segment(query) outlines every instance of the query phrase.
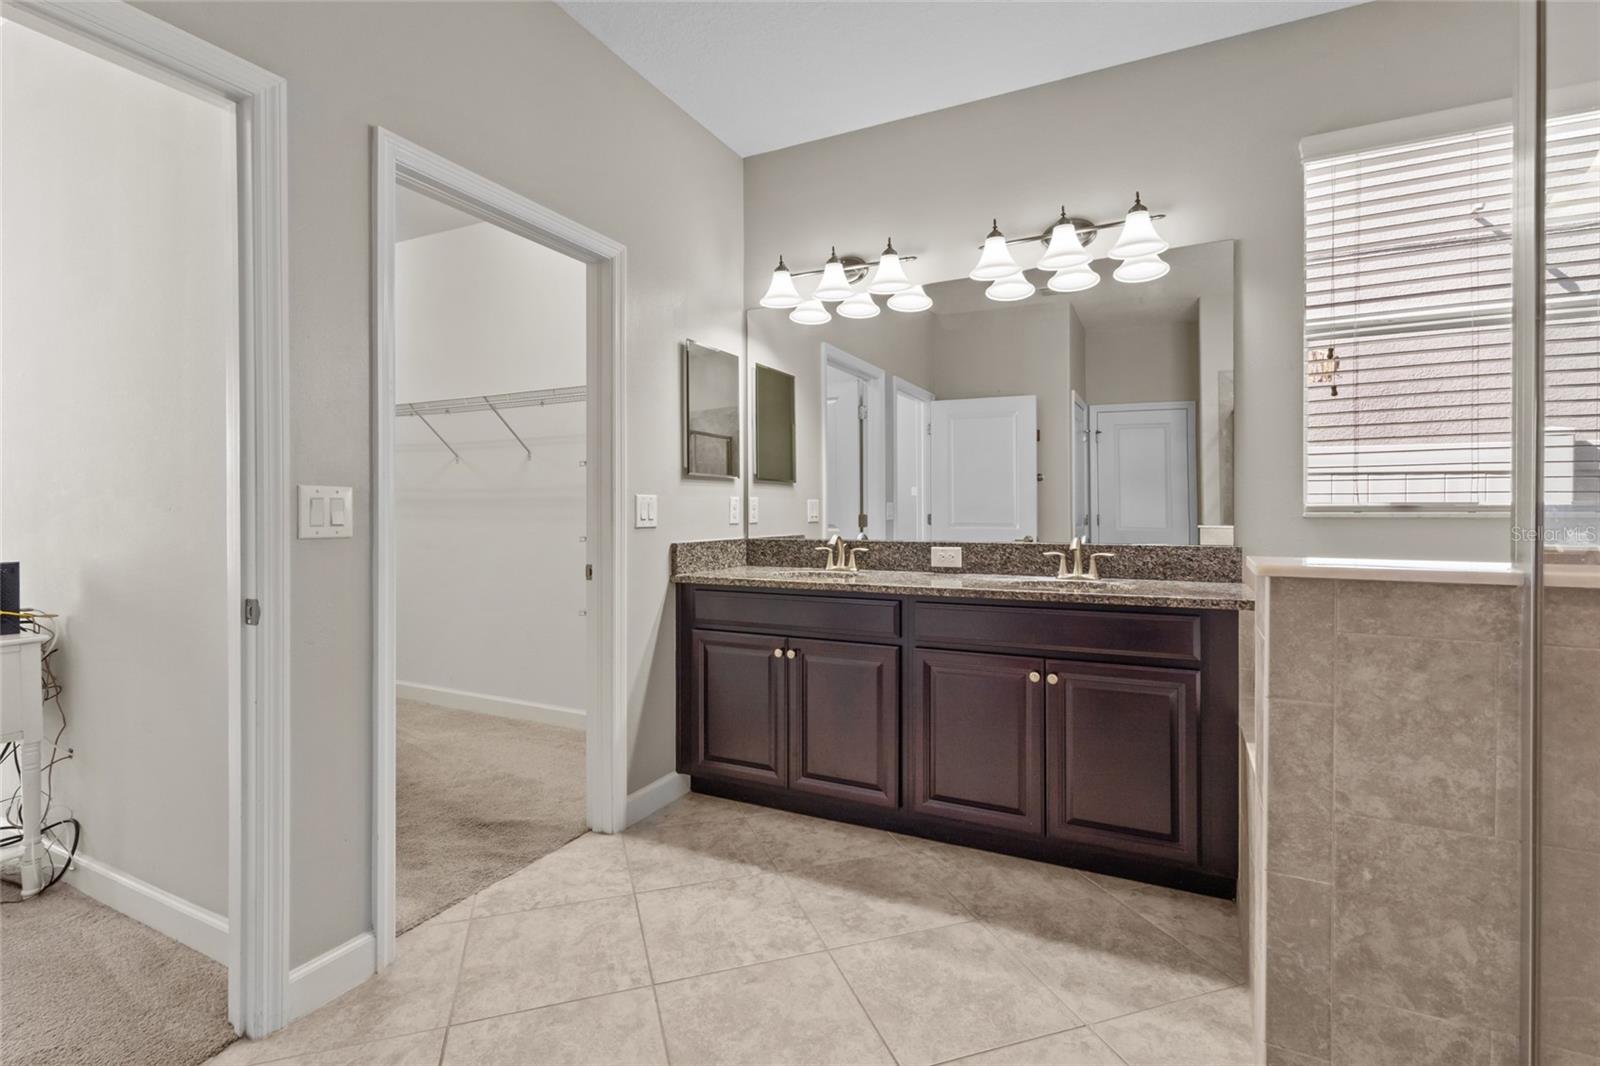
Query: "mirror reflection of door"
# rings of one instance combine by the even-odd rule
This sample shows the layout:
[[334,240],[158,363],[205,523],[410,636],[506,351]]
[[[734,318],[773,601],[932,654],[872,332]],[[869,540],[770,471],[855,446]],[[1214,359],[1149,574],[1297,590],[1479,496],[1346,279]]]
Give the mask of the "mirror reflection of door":
[[890,534],[896,540],[924,540],[928,538],[931,519],[929,504],[931,411],[932,393],[897,377],[893,386],[893,455],[892,514]]
[[863,464],[864,382],[852,375],[831,365],[826,368],[826,486],[825,535],[837,534],[852,538],[862,531],[861,515],[865,510],[863,496]]
[[1097,405],[1090,407],[1091,425],[1093,542],[1097,544],[1195,544],[1194,404],[1186,402]]
[[1072,470],[1072,536],[1090,540],[1089,502],[1090,498],[1090,438],[1088,405],[1075,392],[1072,397]]
[[931,535],[936,540],[979,541],[1037,540],[1037,398],[1029,395],[931,402],[932,440]]

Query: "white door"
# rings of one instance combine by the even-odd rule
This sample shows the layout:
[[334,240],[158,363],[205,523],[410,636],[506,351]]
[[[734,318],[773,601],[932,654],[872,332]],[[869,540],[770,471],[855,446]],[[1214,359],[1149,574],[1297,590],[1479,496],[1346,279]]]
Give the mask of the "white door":
[[1089,506],[1090,502],[1090,438],[1088,405],[1074,393],[1072,400],[1072,467],[1073,471],[1072,492],[1072,534],[1090,540]]
[[863,382],[858,378],[832,365],[826,367],[826,388],[825,447],[826,469],[824,536],[838,533],[851,539],[861,532],[858,517],[863,512],[863,419],[861,413],[865,403]]
[[930,414],[931,394],[909,383],[896,379],[893,390],[893,517],[891,536],[899,540],[925,540],[928,534],[927,488],[930,475]]
[[1193,442],[1195,413],[1191,403],[1159,403],[1091,406],[1093,469],[1091,487],[1094,521],[1092,541],[1097,544],[1188,544],[1196,542]]
[[936,540],[1011,541],[1037,537],[1037,400],[1033,395],[931,402],[932,479],[930,489],[931,537]]

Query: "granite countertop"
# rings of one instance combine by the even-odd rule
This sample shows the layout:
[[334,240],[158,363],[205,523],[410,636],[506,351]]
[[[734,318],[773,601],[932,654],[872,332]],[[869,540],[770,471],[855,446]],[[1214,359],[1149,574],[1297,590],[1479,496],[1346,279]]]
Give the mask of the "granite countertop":
[[674,574],[674,583],[731,588],[755,588],[818,591],[848,591],[926,597],[976,597],[999,600],[1221,610],[1253,609],[1254,593],[1241,583],[1109,578],[1101,582],[1061,581],[1052,577],[886,570],[862,570],[855,573],[786,567],[737,565],[693,570]]

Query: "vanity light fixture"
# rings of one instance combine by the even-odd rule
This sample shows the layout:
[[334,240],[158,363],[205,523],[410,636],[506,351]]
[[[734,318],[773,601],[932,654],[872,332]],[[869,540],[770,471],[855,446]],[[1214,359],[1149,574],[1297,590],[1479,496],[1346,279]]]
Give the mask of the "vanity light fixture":
[[802,302],[790,312],[789,318],[793,322],[803,325],[821,325],[830,321],[832,316],[823,304],[821,300],[813,298]]
[[1101,275],[1086,262],[1080,266],[1061,270],[1053,274],[1047,283],[1047,288],[1056,293],[1068,293],[1085,291],[1099,284],[1101,280]]
[[851,295],[837,305],[836,311],[842,317],[853,319],[870,319],[880,314],[880,309],[869,292],[859,292]]
[[803,300],[795,285],[791,274],[780,255],[778,264],[773,273],[769,288],[760,301],[762,307],[774,309],[786,309],[798,307]]
[[1011,275],[993,282],[985,290],[986,298],[1000,302],[1012,302],[1026,299],[1035,293],[1036,288],[1021,271],[1017,270]]
[[993,282],[1008,278],[1020,272],[1019,268],[1010,252],[1008,242],[999,229],[997,219],[994,219],[990,233],[984,243],[979,260],[969,276],[972,280]]
[[1063,206],[1058,220],[1052,228],[1047,249],[1037,264],[1040,269],[1060,272],[1087,266],[1094,257],[1083,245],[1073,220],[1069,219]]
[[1160,258],[1158,254],[1153,253],[1127,259],[1119,265],[1112,275],[1118,281],[1126,283],[1142,283],[1156,280],[1166,275],[1170,270],[1170,265]]
[[1149,210],[1143,204],[1137,191],[1135,199],[1122,224],[1122,232],[1108,253],[1111,258],[1126,260],[1149,256],[1156,256],[1168,249],[1169,245],[1155,230]]
[[898,312],[911,313],[925,311],[931,308],[933,303],[930,297],[926,294],[922,285],[918,284],[908,289],[890,296],[886,303],[890,309]]
[[872,280],[868,288],[868,292],[879,295],[891,295],[910,289],[912,285],[903,268],[898,254],[893,246],[891,237],[882,253]]
[[830,257],[824,266],[821,278],[813,294],[814,299],[830,302],[842,301],[851,295],[851,284],[845,273],[845,268],[835,249],[831,249]]

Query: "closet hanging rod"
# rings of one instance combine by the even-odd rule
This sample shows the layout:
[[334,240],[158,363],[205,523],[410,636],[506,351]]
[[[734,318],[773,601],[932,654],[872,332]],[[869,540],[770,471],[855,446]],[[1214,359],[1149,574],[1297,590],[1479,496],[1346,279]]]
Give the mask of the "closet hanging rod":
[[518,408],[582,402],[586,400],[586,386],[565,387],[396,404],[395,412],[397,416],[427,416],[474,412],[498,412]]

